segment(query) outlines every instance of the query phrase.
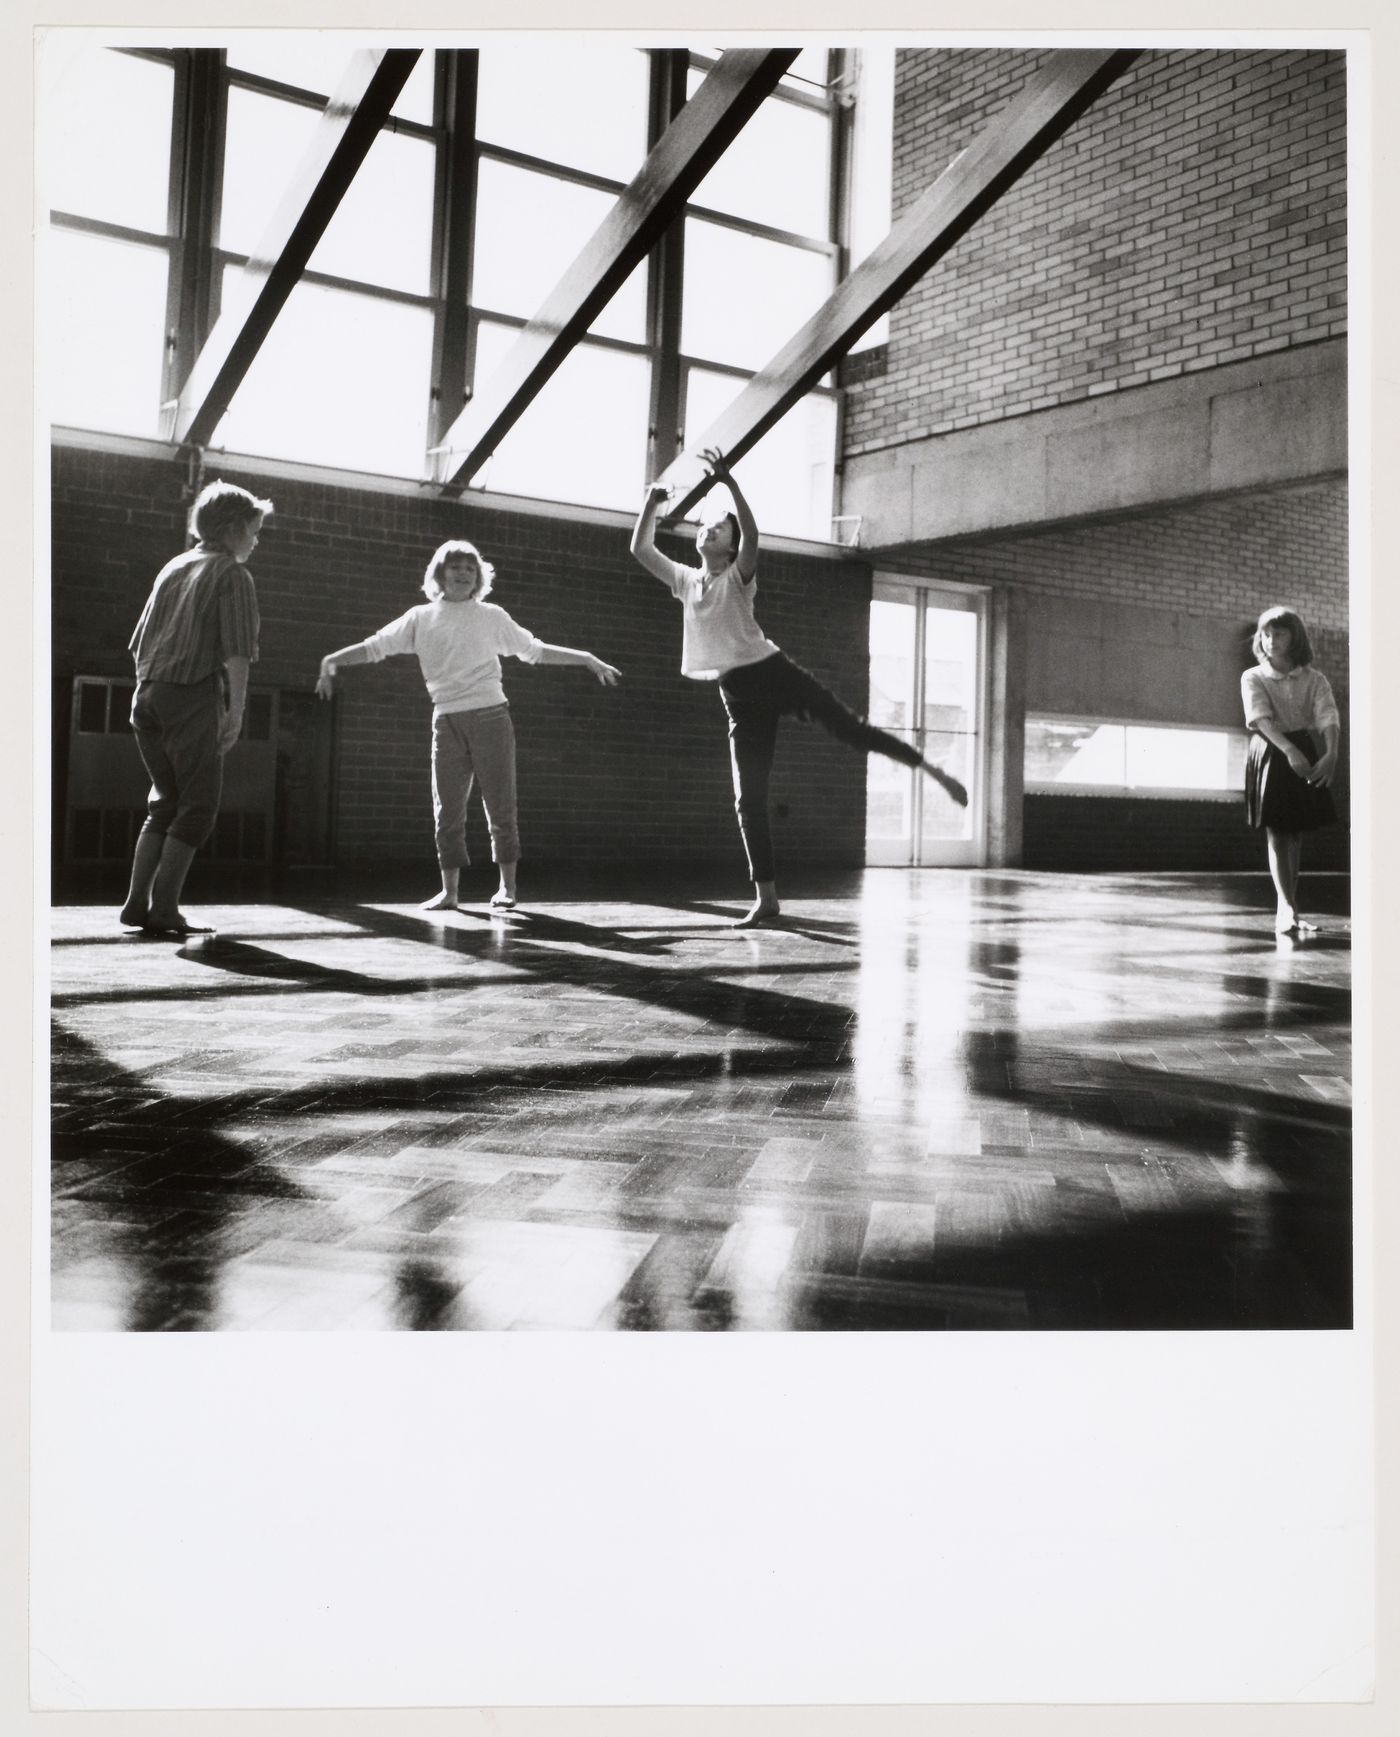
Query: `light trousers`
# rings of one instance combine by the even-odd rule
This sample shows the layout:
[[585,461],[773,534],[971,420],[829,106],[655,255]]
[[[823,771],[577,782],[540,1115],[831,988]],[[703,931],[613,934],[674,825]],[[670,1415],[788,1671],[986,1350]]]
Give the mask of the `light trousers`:
[[470,863],[466,840],[466,811],[474,781],[479,780],[495,863],[514,864],[519,858],[514,730],[508,705],[499,705],[433,717],[432,775],[437,853],[441,869],[460,869]]

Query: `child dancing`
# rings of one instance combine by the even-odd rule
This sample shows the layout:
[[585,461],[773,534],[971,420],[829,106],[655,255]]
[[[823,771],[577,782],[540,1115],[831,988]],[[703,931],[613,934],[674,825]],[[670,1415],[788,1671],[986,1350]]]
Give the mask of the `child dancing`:
[[1333,822],[1337,816],[1329,787],[1336,771],[1341,719],[1329,682],[1312,664],[1313,653],[1304,624],[1295,611],[1276,606],[1261,613],[1251,647],[1259,663],[1241,676],[1241,690],[1250,738],[1245,774],[1247,824],[1266,831],[1270,872],[1277,893],[1276,932],[1283,935],[1315,931],[1317,925],[1302,918],[1298,910],[1301,834]]
[[135,846],[129,891],[118,920],[150,937],[177,940],[211,931],[189,923],[178,908],[184,882],[195,854],[213,830],[222,792],[223,757],[240,737],[250,665],[258,656],[259,617],[254,584],[246,567],[272,503],[221,479],[202,489],[190,514],[196,547],[168,563],[157,576],[130,643],[137,677],[130,717],[137,744],[151,781],[147,816]]
[[737,816],[756,898],[736,927],[759,927],[779,917],[769,811],[769,788],[779,720],[785,713],[818,723],[836,738],[865,753],[877,753],[927,773],[960,805],[968,801],[962,784],[924,758],[915,747],[855,716],[840,700],[764,635],[753,616],[760,535],[747,501],[717,448],[700,453],[711,479],[726,484],[735,510],[702,522],[696,540],[702,564],[695,569],[670,561],[654,545],[656,514],[669,492],[663,484],[651,485],[630,540],[632,555],[681,602],[683,610],[682,674],[697,680],[716,680],[727,717]]
[[428,599],[367,638],[322,659],[316,693],[329,700],[341,667],[380,662],[392,654],[416,654],[433,705],[432,782],[441,891],[421,905],[426,910],[457,909],[460,870],[469,864],[465,830],[467,805],[474,779],[479,779],[500,885],[489,902],[495,910],[515,908],[519,851],[514,730],[501,679],[500,656],[508,654],[529,663],[583,666],[605,686],[615,685],[621,672],[588,652],[541,642],[496,605],[485,602],[494,581],[494,569],[470,542],[450,539],[433,553],[421,587]]

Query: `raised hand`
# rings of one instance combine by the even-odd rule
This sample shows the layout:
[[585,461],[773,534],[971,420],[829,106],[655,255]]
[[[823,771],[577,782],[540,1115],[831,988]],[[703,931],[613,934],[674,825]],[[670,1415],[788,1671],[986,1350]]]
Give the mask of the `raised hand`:
[[711,476],[717,481],[728,481],[729,470],[721,450],[716,447],[700,449],[699,456]]

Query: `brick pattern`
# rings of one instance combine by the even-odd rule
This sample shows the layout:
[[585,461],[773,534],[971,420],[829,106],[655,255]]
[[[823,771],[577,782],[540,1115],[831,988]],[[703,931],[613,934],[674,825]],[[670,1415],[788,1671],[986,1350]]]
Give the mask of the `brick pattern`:
[[[1345,178],[1345,57],[1334,50],[1149,51],[892,310],[886,374],[848,387],[844,449],[851,455],[1049,407],[1338,335],[1346,330]],[[895,218],[1019,91],[1046,58],[1046,51],[989,49],[904,50],[897,59],[893,201]]]
[[[484,511],[437,497],[394,496],[325,482],[238,475],[238,480],[273,498],[278,508],[252,564],[264,622],[256,682],[305,691],[312,686],[323,653],[364,636],[417,602],[426,558],[449,535],[476,538],[497,567],[496,600],[544,640],[593,650],[624,670],[624,684],[609,692],[580,670],[503,665],[518,736],[523,849],[526,861],[717,861],[746,874],[734,816],[723,714],[714,685],[689,682],[679,675],[681,627],[678,607],[630,560],[624,528]],[[156,570],[185,544],[181,467],[155,458],[65,447],[54,451],[52,642],[56,733],[62,735],[71,675],[130,673],[125,646]],[[430,709],[415,662],[405,659],[346,674],[338,698],[335,856],[341,863],[433,860],[428,754]],[[770,550],[761,563],[759,617],[772,638],[860,710],[866,693],[867,568]],[[865,770],[859,759],[814,728],[793,724],[783,730],[774,780],[775,834],[781,864],[858,864],[863,856]],[[490,860],[485,828],[474,801],[469,839],[476,862]],[[61,821],[61,752],[55,754],[55,809]]]
[[[1349,659],[1347,557],[1347,492],[1344,484],[1327,483],[1264,495],[1185,506],[1121,521],[949,546],[921,556],[881,560],[881,570],[1004,588],[1021,604],[1055,597],[1099,599],[1152,612],[1175,612],[1196,632],[1203,617],[1236,622],[1241,670],[1251,661],[1247,643],[1259,611],[1277,602],[1295,605],[1308,623],[1316,661],[1332,682],[1343,717],[1342,755],[1334,791],[1342,824],[1307,841],[1305,863],[1318,868],[1345,869],[1349,858]],[[1223,804],[1029,795],[1025,798],[1023,864],[1036,869],[1258,868],[1264,847],[1233,808]]]
[[950,545],[923,556],[881,558],[880,566],[971,583],[1004,583],[1034,593],[1101,599],[1210,616],[1237,615],[1251,620],[1272,603],[1290,603],[1298,608],[1310,626],[1345,632],[1348,620],[1347,490],[1344,483],[1326,482],[1266,494],[1190,504],[1112,522]]

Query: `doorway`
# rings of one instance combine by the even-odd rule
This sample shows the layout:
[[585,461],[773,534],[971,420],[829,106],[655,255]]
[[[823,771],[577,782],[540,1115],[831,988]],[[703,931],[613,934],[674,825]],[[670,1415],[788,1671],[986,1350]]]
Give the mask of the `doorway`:
[[928,777],[877,755],[868,759],[866,862],[877,866],[977,866],[985,862],[985,730],[987,593],[876,576],[873,588],[869,630],[870,721],[915,744],[925,757],[945,766],[969,791],[968,807],[959,807]]

